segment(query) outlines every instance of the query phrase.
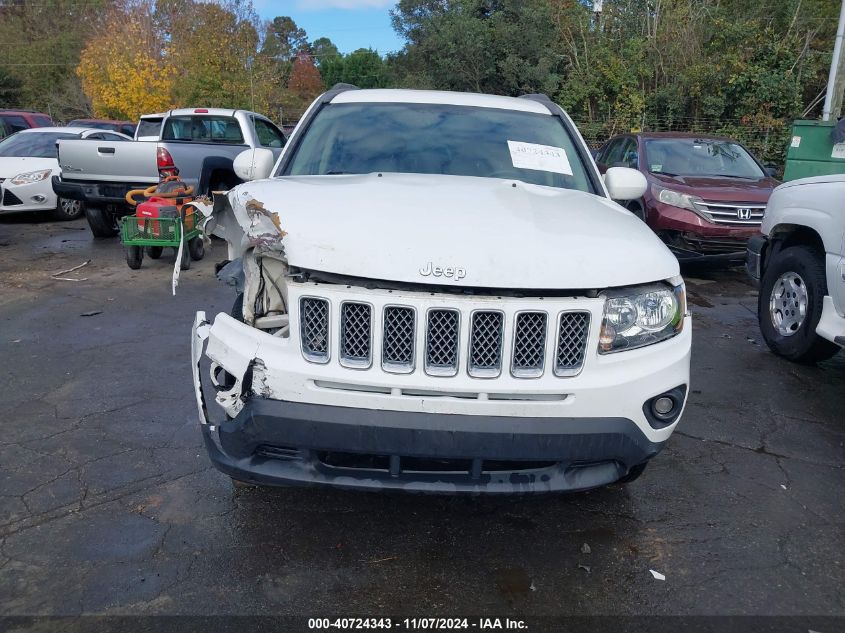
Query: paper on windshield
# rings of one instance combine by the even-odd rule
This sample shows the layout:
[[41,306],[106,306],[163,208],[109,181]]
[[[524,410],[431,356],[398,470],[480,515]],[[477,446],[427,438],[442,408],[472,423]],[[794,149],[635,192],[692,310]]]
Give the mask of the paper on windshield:
[[834,144],[831,156],[831,158],[845,159],[845,142],[842,143]]
[[513,167],[521,169],[527,169],[558,173],[566,175],[574,175],[565,151],[558,147],[507,140]]

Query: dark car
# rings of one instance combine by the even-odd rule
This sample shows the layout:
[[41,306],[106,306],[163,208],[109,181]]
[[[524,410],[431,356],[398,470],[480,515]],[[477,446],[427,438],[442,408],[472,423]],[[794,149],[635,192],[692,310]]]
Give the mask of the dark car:
[[609,140],[596,154],[596,161],[601,171],[614,166],[632,167],[642,172],[650,184],[642,199],[628,202],[625,206],[649,225],[680,259],[711,257],[743,260],[748,239],[758,234],[769,196],[779,183],[772,176],[772,170],[765,167],[744,147],[733,139],[690,133],[663,132],[620,135]]
[[115,131],[134,138],[136,124],[130,121],[107,120],[99,119],[76,119],[68,123],[68,126],[92,128]]
[[0,109],[0,139],[22,130],[27,129],[41,127],[49,127],[54,125],[50,116],[46,114],[27,110],[4,110]]

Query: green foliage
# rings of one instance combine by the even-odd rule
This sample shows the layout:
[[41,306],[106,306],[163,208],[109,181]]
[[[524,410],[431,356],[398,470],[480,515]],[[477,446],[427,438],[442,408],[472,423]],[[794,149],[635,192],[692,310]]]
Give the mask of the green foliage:
[[359,49],[348,55],[337,55],[330,57],[324,57],[320,64],[320,72],[326,86],[332,86],[338,83],[347,83],[363,88],[383,88],[389,86],[391,82],[385,60],[375,51],[371,49]]

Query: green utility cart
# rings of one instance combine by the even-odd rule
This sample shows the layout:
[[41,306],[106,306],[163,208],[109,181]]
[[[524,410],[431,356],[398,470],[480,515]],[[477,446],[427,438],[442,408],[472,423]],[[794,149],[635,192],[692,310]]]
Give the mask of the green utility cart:
[[133,269],[141,268],[145,247],[150,258],[159,259],[165,247],[172,247],[178,252],[183,242],[180,269],[185,270],[190,268],[190,261],[203,259],[204,249],[201,230],[195,221],[195,210],[191,208],[189,213],[182,217],[168,217],[146,218],[135,216],[125,216],[121,221],[121,234],[126,253],[127,264]]
[[792,136],[787,154],[784,176],[785,181],[814,176],[821,176],[835,174],[845,174],[845,143],[833,144],[831,137],[835,121],[805,120],[796,120],[793,124]]

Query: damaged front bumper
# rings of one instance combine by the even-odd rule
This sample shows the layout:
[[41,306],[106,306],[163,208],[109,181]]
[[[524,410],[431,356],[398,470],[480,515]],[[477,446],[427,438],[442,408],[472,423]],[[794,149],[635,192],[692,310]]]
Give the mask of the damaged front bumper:
[[[589,418],[557,420],[542,418],[449,415],[356,409],[252,398],[234,419],[220,426],[203,425],[204,442],[216,468],[236,479],[266,485],[324,485],[352,489],[444,493],[523,493],[583,490],[612,483],[627,474],[630,468],[657,455],[662,445],[649,441],[632,421],[622,418]],[[442,428],[445,417],[449,428]]]
[[[205,444],[214,466],[234,479],[266,485],[323,485],[353,489],[443,493],[504,494],[582,490],[612,483],[657,454],[675,427],[651,428],[642,415],[643,400],[688,381],[688,340],[631,352],[630,360],[652,366],[650,372],[638,372],[635,365],[611,367],[619,358],[599,359],[609,365],[598,378],[584,375],[565,382],[572,393],[558,401],[494,401],[454,397],[414,398],[374,392],[338,390],[332,366],[317,366],[303,361],[297,346],[220,314],[212,328],[203,313],[198,313],[193,330],[192,351],[194,387]],[[216,402],[227,414],[219,424],[209,417],[201,376],[201,363],[205,344],[212,366],[223,367],[231,379],[223,386],[212,379]],[[410,376],[390,376],[393,385],[414,379]],[[655,358],[662,368],[654,371]]]

